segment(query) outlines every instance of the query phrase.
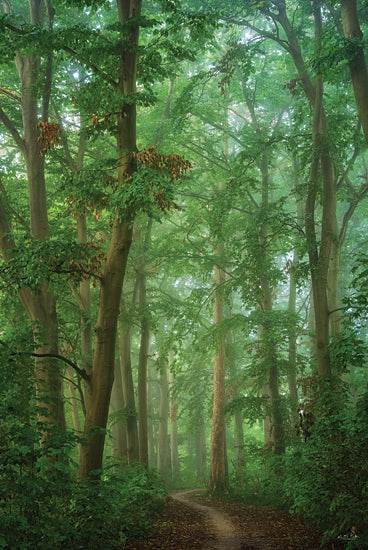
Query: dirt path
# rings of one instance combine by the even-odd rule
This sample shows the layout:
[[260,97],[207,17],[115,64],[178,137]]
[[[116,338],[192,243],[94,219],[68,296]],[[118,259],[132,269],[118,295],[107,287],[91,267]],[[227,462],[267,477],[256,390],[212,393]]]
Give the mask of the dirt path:
[[[312,527],[306,526],[299,518],[272,506],[255,506],[226,499],[218,499],[205,496],[201,490],[171,492],[165,500],[161,515],[154,521],[149,532],[142,537],[129,539],[123,547],[124,550],[316,550],[320,549],[321,535]],[[335,542],[331,547],[335,550],[343,548]]]
[[190,499],[198,491],[194,490],[195,491],[174,492],[170,495],[174,500],[183,503],[202,514],[211,525],[216,536],[216,540],[205,544],[204,548],[208,550],[241,550],[242,544],[242,537],[233,523],[225,513],[221,512],[210,506],[201,504]]

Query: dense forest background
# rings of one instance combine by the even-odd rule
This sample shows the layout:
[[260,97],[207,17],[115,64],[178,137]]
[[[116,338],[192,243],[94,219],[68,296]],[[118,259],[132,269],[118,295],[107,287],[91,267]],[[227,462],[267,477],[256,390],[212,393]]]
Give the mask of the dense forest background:
[[291,510],[324,531],[326,541],[354,527],[359,536],[350,545],[368,545],[368,401],[367,374],[368,252],[367,232],[368,156],[368,75],[366,62],[368,11],[364,0],[234,0],[230,2],[186,0],[2,0],[0,15],[0,298],[1,302],[0,367],[0,548],[121,548],[126,539],[144,531],[158,512],[165,487],[206,486],[213,494],[228,494],[255,504],[272,504]]

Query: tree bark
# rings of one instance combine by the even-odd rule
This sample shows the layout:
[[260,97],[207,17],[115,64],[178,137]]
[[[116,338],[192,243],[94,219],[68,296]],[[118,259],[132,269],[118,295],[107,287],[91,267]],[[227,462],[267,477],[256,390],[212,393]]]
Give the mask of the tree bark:
[[202,485],[205,483],[206,479],[207,449],[206,446],[205,424],[202,415],[199,420],[197,428],[194,435],[195,443],[196,467],[197,481]]
[[139,354],[138,369],[138,407],[139,459],[142,464],[148,467],[148,437],[147,414],[147,365],[149,349],[150,335],[148,320],[144,310],[146,303],[146,275],[142,272],[138,275],[139,279],[139,306],[142,313],[141,330],[141,338]]
[[80,419],[79,420],[78,400],[76,391],[76,387],[74,381],[74,370],[68,365],[67,370],[68,382],[70,398],[71,408],[72,412],[73,426],[76,433],[80,434],[81,430]]
[[342,0],[341,5],[341,13],[345,38],[351,42],[351,47],[353,50],[353,54],[349,61],[349,66],[354,92],[358,112],[367,144],[368,144],[368,72],[364,53],[363,34],[361,30],[357,13],[357,4],[356,0]]
[[[98,315],[95,331],[95,344],[92,371],[86,390],[88,395],[84,435],[86,443],[81,450],[79,474],[81,478],[99,477],[102,467],[103,453],[110,398],[114,376],[115,358],[115,345],[120,302],[128,255],[132,239],[133,213],[126,212],[124,216],[117,214],[113,224],[110,243],[101,284]],[[121,53],[118,85],[118,89],[122,97],[121,113],[117,115],[117,149],[119,157],[118,171],[118,184],[123,185],[132,170],[131,161],[131,153],[136,151],[136,103],[126,102],[124,98],[136,92],[136,61],[139,32],[139,26],[135,24],[131,28],[129,39],[130,46]],[[119,21],[123,26],[130,20],[140,16],[141,10],[141,0],[117,0]]]
[[[288,42],[288,51],[291,55],[298,73],[299,82],[314,110],[313,126],[312,130],[314,142],[314,157],[311,163],[308,194],[306,202],[306,210],[305,225],[310,265],[315,312],[317,363],[318,373],[322,376],[329,375],[331,371],[328,347],[329,339],[329,313],[327,299],[328,271],[330,263],[331,248],[333,240],[338,238],[336,216],[336,191],[334,185],[332,165],[327,139],[327,126],[326,117],[323,107],[323,83],[321,77],[317,77],[315,85],[311,82],[303,57],[299,42],[292,26],[287,16],[285,0],[281,0],[279,10],[274,19],[279,22],[285,31]],[[323,185],[323,202],[321,242],[318,249],[317,243],[314,214],[319,173],[320,167]],[[312,0],[312,5],[315,24],[315,38],[318,49],[321,38],[322,28],[322,21],[320,3],[316,0]]]
[[123,282],[132,235],[131,225],[126,221],[120,221],[116,219],[114,223],[109,249],[101,285],[98,316],[95,331],[95,347],[91,378],[86,385],[86,415],[84,432],[85,444],[81,449],[80,462],[80,478],[86,478],[93,472],[92,477],[99,477],[102,466],[104,444],[111,392],[114,378],[115,358],[115,348],[118,314]]
[[162,362],[160,373],[160,394],[159,417],[158,449],[158,454],[157,469],[164,478],[167,479],[169,475],[170,463],[170,453],[168,433],[169,407],[169,386],[167,372],[167,365],[165,359]]
[[122,384],[126,414],[126,427],[127,449],[128,462],[131,463],[138,461],[139,457],[138,428],[137,425],[137,414],[135,400],[133,377],[131,359],[131,333],[130,326],[127,322],[123,321],[120,330],[120,357]]
[[[126,425],[125,419],[121,417],[113,420],[111,427],[111,431],[112,439],[111,444],[112,450],[112,454],[115,458],[127,460],[127,448]],[[124,400],[122,384],[121,368],[119,359],[115,359],[115,376],[112,391],[110,406],[110,413],[122,413],[124,409]]]
[[[138,411],[139,459],[141,463],[148,467],[148,447],[147,402],[147,369],[150,338],[150,331],[147,311],[146,310],[147,305],[146,288],[145,259],[145,254],[147,250],[150,238],[152,226],[152,218],[147,223],[147,229],[144,242],[141,242],[142,250],[137,263],[137,282],[139,305],[139,310],[141,321],[141,338],[138,365]],[[142,239],[139,231],[138,233],[138,240]]]
[[[223,412],[226,404],[225,383],[225,336],[221,335],[217,339],[214,358],[214,387],[211,440],[211,492],[223,492],[226,487],[225,444],[226,430],[225,418]],[[225,283],[225,273],[219,264],[215,264],[215,297],[214,320],[215,326],[224,320],[223,305],[223,287]],[[218,243],[216,250],[216,256],[220,262],[224,251],[223,243]]]
[[170,360],[169,369],[169,406],[170,428],[170,443],[171,461],[171,465],[172,481],[174,482],[178,481],[180,474],[180,465],[178,447],[178,440],[177,417],[178,404],[174,398],[173,393],[174,380],[174,376],[171,367],[171,362]]
[[[38,114],[40,107],[36,92],[40,75],[41,59],[35,54],[21,56],[18,52],[15,61],[20,79],[23,131],[23,138],[0,106],[0,119],[13,137],[21,152],[25,161],[28,184],[31,238],[43,241],[49,239],[49,231],[44,164],[44,158],[41,153],[42,144],[38,141],[39,133],[37,127],[39,120]],[[39,292],[35,294],[26,289],[20,291],[19,296],[26,311],[32,323],[35,346],[35,354],[40,355],[58,354],[58,343],[56,305],[54,293],[50,291],[47,284],[43,283],[39,288]],[[45,357],[35,358],[35,371],[36,389],[40,407],[39,420],[44,423],[46,438],[48,429],[53,430],[53,426],[57,426],[64,432],[65,426],[62,380],[57,360]],[[29,5],[30,22],[34,25],[43,25],[42,4],[41,0],[30,0]],[[44,90],[48,88],[48,81],[51,77],[51,71],[45,71]],[[44,97],[44,112],[49,111],[46,107],[50,97]],[[3,210],[3,224],[9,226]],[[7,253],[6,248],[2,247],[2,253],[5,259]],[[5,11],[9,11],[9,4],[4,4]],[[2,238],[2,245],[6,244]]]

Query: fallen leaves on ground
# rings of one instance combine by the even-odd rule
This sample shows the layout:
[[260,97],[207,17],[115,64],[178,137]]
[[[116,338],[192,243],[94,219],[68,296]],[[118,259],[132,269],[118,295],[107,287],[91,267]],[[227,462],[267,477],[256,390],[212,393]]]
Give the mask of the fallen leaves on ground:
[[[306,525],[296,516],[291,515],[285,511],[269,506],[253,506],[227,500],[205,497],[198,493],[191,492],[186,498],[188,505],[192,501],[214,508],[224,513],[233,523],[242,541],[241,550],[320,550],[321,534],[312,527]],[[131,541],[125,546],[123,550],[192,550],[216,547],[210,543],[215,541],[215,536],[209,524],[201,513],[180,502],[167,497],[163,513],[153,526],[149,534],[143,539]],[[343,547],[335,544],[325,548],[337,549]]]
[[191,550],[202,549],[206,542],[215,538],[207,523],[201,514],[187,506],[175,501],[170,497],[167,497],[162,515],[154,524],[149,534],[142,539],[131,541],[124,546],[124,550]]
[[211,498],[199,498],[198,502],[211,506],[227,514],[231,519],[234,525],[239,531],[244,542],[243,543],[242,550],[318,550],[320,547],[321,535],[314,528],[304,525],[297,516],[293,516],[285,511],[269,506],[253,506],[226,500]]

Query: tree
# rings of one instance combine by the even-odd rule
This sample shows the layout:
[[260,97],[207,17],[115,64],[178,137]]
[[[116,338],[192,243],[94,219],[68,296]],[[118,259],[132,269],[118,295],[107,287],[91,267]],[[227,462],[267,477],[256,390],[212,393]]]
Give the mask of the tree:
[[[21,29],[9,23],[5,26],[9,32],[4,34],[7,64],[14,63],[18,72],[20,96],[1,87],[1,93],[12,100],[16,107],[12,112],[17,122],[0,106],[0,120],[14,140],[25,161],[29,196],[29,216],[30,224],[28,231],[30,247],[36,241],[46,242],[50,236],[46,195],[45,168],[45,153],[49,145],[58,140],[58,126],[48,123],[49,108],[52,73],[52,54],[43,60],[38,52],[30,53],[27,41],[20,41],[18,50],[13,38],[23,34]],[[35,369],[36,385],[40,407],[40,420],[52,430],[57,426],[63,431],[65,427],[65,422],[60,371],[60,364],[55,358],[58,354],[58,340],[55,296],[45,279],[31,288],[26,286],[20,289],[18,294],[32,324],[35,344]],[[1,203],[0,228],[0,246],[4,260],[9,261],[18,255],[16,243],[13,238],[5,207]],[[43,3],[39,0],[30,0],[28,16],[30,25],[44,27]],[[48,1],[46,7],[47,26],[52,29],[53,21],[53,11]],[[4,21],[11,19],[13,12],[10,2],[3,2],[3,9],[6,15]],[[20,113],[22,118],[22,131],[16,126]],[[39,90],[40,77],[42,83],[41,94]],[[42,123],[38,116],[42,110]]]
[[341,0],[341,12],[343,28],[349,57],[349,65],[356,103],[360,119],[367,144],[368,144],[368,73],[362,40],[363,36],[360,26],[357,11],[357,0]]

